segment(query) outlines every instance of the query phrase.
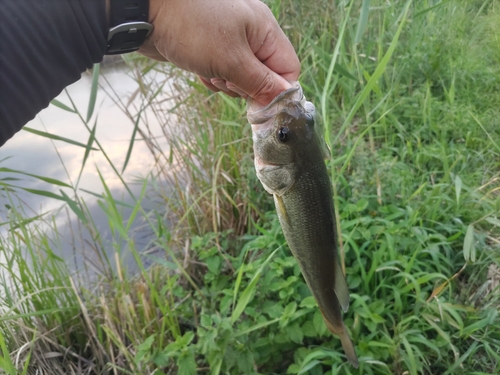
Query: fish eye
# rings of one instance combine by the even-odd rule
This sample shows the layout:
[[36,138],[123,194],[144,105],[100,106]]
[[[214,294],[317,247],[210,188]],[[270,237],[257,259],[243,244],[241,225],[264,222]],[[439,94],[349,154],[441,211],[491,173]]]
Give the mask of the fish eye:
[[281,127],[278,132],[278,136],[280,141],[282,142],[286,142],[289,138],[289,129],[286,127]]

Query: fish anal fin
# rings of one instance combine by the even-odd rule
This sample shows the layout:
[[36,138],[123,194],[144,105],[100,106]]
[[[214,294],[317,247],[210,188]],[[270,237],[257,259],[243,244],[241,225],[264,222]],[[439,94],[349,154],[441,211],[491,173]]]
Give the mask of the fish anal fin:
[[349,293],[347,284],[344,275],[340,266],[339,262],[335,262],[335,284],[333,288],[338,300],[341,307],[344,312],[348,311],[349,305]]
[[343,323],[341,327],[338,327],[331,323],[326,317],[324,313],[320,308],[321,314],[322,312],[323,319],[327,327],[332,334],[339,336],[345,354],[347,359],[354,366],[352,367],[358,368],[359,366],[358,358],[357,357],[354,346],[346,329]]

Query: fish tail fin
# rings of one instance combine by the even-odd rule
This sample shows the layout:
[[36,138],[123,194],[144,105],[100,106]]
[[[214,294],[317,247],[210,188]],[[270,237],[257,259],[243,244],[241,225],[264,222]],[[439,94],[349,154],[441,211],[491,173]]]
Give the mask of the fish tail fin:
[[345,354],[348,360],[353,366],[353,367],[358,368],[359,366],[358,358],[357,357],[354,346],[346,329],[343,323],[341,327],[337,327],[328,320],[322,310],[320,309],[321,312],[326,325],[330,332],[338,336],[339,336]]
[[344,331],[340,334],[339,335],[344,352],[347,358],[352,365],[353,367],[358,368],[359,364],[356,352],[354,346],[346,329],[344,327]]

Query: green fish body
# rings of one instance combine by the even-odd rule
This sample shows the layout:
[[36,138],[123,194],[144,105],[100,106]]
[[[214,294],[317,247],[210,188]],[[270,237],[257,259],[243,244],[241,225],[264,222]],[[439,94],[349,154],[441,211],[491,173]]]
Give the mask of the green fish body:
[[353,344],[343,323],[341,309],[347,311],[349,304],[349,295],[347,285],[338,260],[336,230],[331,182],[324,162],[326,146],[314,123],[314,106],[303,97],[301,86],[297,85],[279,95],[266,107],[254,111],[255,103],[249,103],[247,117],[252,126],[255,160],[257,175],[266,190],[274,196],[275,205],[286,240],[321,311],[325,322],[329,330],[340,337],[346,356],[353,366],[358,367],[358,361]]

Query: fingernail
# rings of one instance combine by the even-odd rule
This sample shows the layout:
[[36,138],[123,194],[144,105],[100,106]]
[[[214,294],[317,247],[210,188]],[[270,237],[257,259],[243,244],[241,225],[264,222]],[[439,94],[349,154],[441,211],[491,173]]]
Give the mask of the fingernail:
[[243,98],[246,99],[248,98],[248,94],[246,93],[242,90],[230,82],[227,82],[226,85],[227,88],[232,91],[236,93]]

